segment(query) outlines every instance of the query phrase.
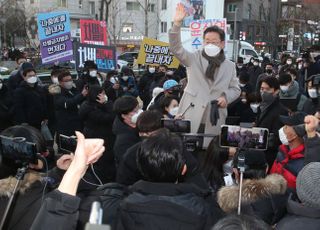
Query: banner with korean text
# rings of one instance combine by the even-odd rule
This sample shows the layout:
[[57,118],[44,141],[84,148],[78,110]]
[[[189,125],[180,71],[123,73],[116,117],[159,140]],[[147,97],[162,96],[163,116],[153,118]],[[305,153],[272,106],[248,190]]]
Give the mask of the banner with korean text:
[[81,40],[81,43],[91,44],[98,45],[107,45],[107,26],[105,21],[92,20],[80,19]]
[[192,46],[195,50],[197,50],[201,48],[203,43],[203,33],[207,27],[213,26],[217,26],[225,31],[226,36],[227,34],[227,21],[224,17],[223,19],[211,19],[197,20],[193,21],[190,23],[190,27]]
[[155,66],[161,65],[165,65],[169,68],[178,68],[179,64],[179,60],[169,51],[169,44],[164,42],[149,38],[144,38],[140,47],[139,55],[137,61],[138,64],[154,65]]
[[108,71],[116,69],[116,50],[114,46],[104,46],[87,44],[79,43],[74,43],[74,49],[76,65],[76,69],[79,70],[84,67],[84,62],[88,60],[92,60],[93,61],[97,64],[98,70],[98,71],[103,72],[108,72]]
[[70,29],[71,29],[70,22],[70,17],[68,11],[60,11],[62,12],[38,13],[38,32],[40,43],[41,55],[42,63],[45,64],[53,63],[57,61],[68,61],[73,59],[73,49],[72,45]]

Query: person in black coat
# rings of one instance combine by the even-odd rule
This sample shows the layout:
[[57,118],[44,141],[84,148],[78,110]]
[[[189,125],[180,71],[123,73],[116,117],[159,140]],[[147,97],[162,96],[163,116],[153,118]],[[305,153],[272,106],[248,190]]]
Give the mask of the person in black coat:
[[112,130],[116,137],[115,143],[113,148],[116,162],[116,165],[119,165],[124,155],[128,148],[129,148],[135,144],[140,141],[140,137],[136,128],[136,124],[138,116],[143,112],[139,107],[138,102],[136,98],[132,96],[123,96],[115,101],[113,109],[117,116],[114,121]]
[[25,69],[23,75],[24,81],[21,82],[19,87],[14,91],[13,99],[14,123],[19,124],[26,123],[40,130],[42,123],[48,119],[47,108],[48,110],[47,103],[47,98],[45,89],[39,86],[37,80],[36,71],[33,69]]
[[60,133],[65,135],[70,136],[74,135],[76,130],[82,130],[82,123],[78,113],[78,109],[84,100],[88,93],[88,91],[85,87],[80,94],[74,86],[71,75],[69,71],[62,71],[58,76],[59,83],[61,88],[61,92],[59,94],[55,94],[54,97],[55,112],[57,123],[56,122],[57,136],[58,137]]
[[0,131],[1,131],[13,125],[12,116],[12,98],[11,98],[8,90],[7,87],[1,79],[0,80],[0,121],[1,119],[0,126]]
[[263,73],[263,69],[259,66],[259,61],[258,59],[254,59],[253,62],[253,66],[248,68],[248,73],[250,76],[250,83],[252,86],[252,87],[256,86],[256,85],[259,75]]
[[143,102],[143,110],[146,110],[152,98],[151,99],[151,95],[150,88],[152,83],[154,79],[155,71],[155,67],[151,66],[149,66],[147,71],[146,72],[141,78],[138,85],[139,95],[139,96]]
[[112,131],[112,126],[115,116],[112,110],[113,104],[108,99],[103,90],[100,86],[94,85],[89,88],[87,100],[83,102],[79,110],[79,114],[82,121],[84,125],[83,134],[88,138],[100,138],[104,140],[106,152],[103,155],[95,165],[95,169],[103,183],[114,181],[115,175],[115,166],[113,152],[113,148],[115,137]]
[[290,196],[287,205],[288,214],[277,224],[276,229],[281,230],[298,230],[303,229],[314,230],[318,230],[320,226],[320,203],[319,199],[320,195],[319,183],[320,175],[320,162],[314,162],[305,166],[299,173],[297,179],[297,196],[293,195]]
[[269,131],[269,138],[268,149],[266,152],[266,156],[269,168],[271,168],[277,154],[278,148],[280,141],[278,136],[278,132],[282,125],[280,119],[280,115],[288,116],[288,111],[280,102],[278,95],[280,87],[278,80],[274,77],[266,77],[261,80],[260,88],[261,98],[261,102],[258,108],[257,118],[255,124],[256,127],[267,128]]

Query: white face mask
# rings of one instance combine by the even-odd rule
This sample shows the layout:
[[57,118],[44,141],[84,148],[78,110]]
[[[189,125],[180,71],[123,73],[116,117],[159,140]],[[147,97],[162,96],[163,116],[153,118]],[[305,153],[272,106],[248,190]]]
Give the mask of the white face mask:
[[242,97],[241,102],[245,104],[247,101],[247,99],[243,98]]
[[284,132],[284,128],[282,127],[279,131],[279,138],[282,144],[287,145],[289,145],[289,142]]
[[293,64],[292,63],[292,61],[290,60],[288,60],[285,62],[289,65]]
[[155,68],[154,67],[150,67],[149,70],[150,73],[154,73],[155,72]]
[[108,100],[108,96],[107,95],[103,96],[105,97],[105,102],[109,101]]
[[92,77],[97,77],[97,71],[95,70],[93,70],[89,72],[89,75]]
[[281,91],[284,93],[288,92],[289,88],[289,86],[280,86]]
[[64,88],[68,89],[69,90],[73,88],[73,81],[68,81],[70,82],[65,82],[64,84]]
[[139,109],[131,118],[131,122],[134,124],[136,124],[137,120],[139,116],[143,111],[144,110]]
[[52,80],[53,83],[55,84],[59,84],[58,78],[57,77],[53,77]]
[[317,98],[318,97],[317,92],[317,90],[315,89],[308,89],[308,93],[311,99],[312,98]]
[[117,83],[118,80],[114,77],[111,77],[110,80],[111,83],[113,84]]
[[239,85],[240,87],[244,87],[246,84],[239,83]]
[[299,70],[302,69],[303,64],[302,66],[302,64],[298,64],[298,68]]
[[204,46],[204,50],[207,55],[211,57],[217,56],[220,53],[221,49],[221,48],[213,44],[208,44]]
[[171,109],[170,108],[169,112],[172,116],[176,116],[178,113],[179,107],[175,107]]
[[258,66],[260,64],[257,62],[252,63],[255,65],[253,66]]
[[254,113],[257,113],[258,111],[259,104],[250,104],[250,107]]
[[27,82],[27,83],[31,84],[35,84],[37,81],[38,80],[36,76],[33,76],[31,77],[26,80]]
[[125,81],[127,81],[129,77],[130,76],[122,76],[122,79]]

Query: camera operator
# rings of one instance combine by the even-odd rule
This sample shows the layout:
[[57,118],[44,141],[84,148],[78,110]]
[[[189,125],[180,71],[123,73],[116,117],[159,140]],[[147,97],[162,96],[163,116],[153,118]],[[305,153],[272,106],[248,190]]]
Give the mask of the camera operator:
[[113,70],[108,72],[107,77],[102,87],[104,88],[105,92],[108,97],[108,101],[109,100],[113,102],[124,94],[122,87],[120,85],[119,80],[119,76],[117,71],[115,70]]
[[[29,168],[23,179],[17,192],[15,201],[11,207],[4,229],[30,229],[32,222],[36,215],[41,205],[42,199],[44,195],[55,187],[60,181],[64,172],[68,167],[72,158],[72,155],[63,155],[57,162],[58,168],[51,169],[47,174],[41,173],[47,171],[48,169],[47,163],[44,157],[48,155],[48,151],[46,147],[46,142],[39,130],[27,125],[22,125],[20,126],[13,126],[8,128],[1,133],[1,135],[13,138],[14,137],[23,137],[29,142],[35,143],[37,153],[40,154],[37,160],[37,164],[28,164]],[[22,163],[16,163],[16,161],[2,156],[2,161],[0,167],[0,217],[3,217],[5,208],[8,202],[17,179],[13,176],[17,174],[17,169],[22,167]],[[23,156],[21,156],[21,159],[15,159],[21,161]]]
[[85,88],[83,87],[88,87],[92,85],[100,85],[100,83],[97,77],[98,75],[98,68],[95,62],[91,60],[87,60],[84,64],[83,74],[80,77],[75,83],[76,86],[79,91],[83,90]]
[[[245,171],[243,175],[243,180],[241,201],[242,207],[241,206],[242,214],[246,214],[259,217],[260,218],[270,225],[277,223],[284,215],[286,210],[286,206],[287,194],[286,196],[287,183],[283,176],[276,174],[268,175],[267,177],[268,165],[264,153],[259,151],[249,150],[244,152],[245,160]],[[237,185],[221,187],[217,195],[217,200],[222,210],[228,213],[232,213],[236,211],[238,207],[239,191],[239,183],[240,173],[238,166],[239,161],[238,159],[239,153],[237,153],[233,160],[233,169],[236,179]]]

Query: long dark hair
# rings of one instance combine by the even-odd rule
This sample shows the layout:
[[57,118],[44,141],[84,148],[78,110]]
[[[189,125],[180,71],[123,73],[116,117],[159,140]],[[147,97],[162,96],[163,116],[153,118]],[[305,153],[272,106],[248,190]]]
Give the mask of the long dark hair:
[[104,89],[98,85],[93,85],[89,87],[88,95],[87,100],[92,103],[96,103],[97,97],[98,95],[104,91]]
[[219,137],[217,136],[212,139],[206,151],[206,153],[202,163],[202,169],[205,177],[207,181],[213,188],[213,189],[217,190],[222,186],[224,185],[224,181],[223,177],[224,177],[223,165],[228,159],[228,150],[220,147],[219,144]]

